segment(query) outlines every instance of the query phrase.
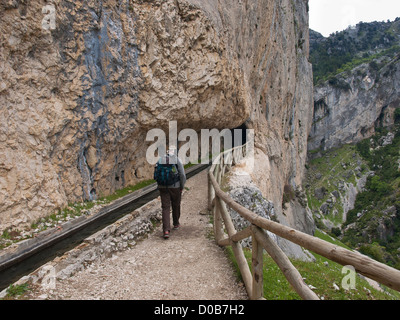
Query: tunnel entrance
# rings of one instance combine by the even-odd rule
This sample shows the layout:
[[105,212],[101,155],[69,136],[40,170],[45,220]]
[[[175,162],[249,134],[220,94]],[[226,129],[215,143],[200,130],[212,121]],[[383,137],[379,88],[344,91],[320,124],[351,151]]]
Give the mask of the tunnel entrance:
[[248,143],[247,142],[247,129],[248,129],[245,123],[244,122],[241,126],[231,129],[231,133],[233,138],[234,143],[234,147]]

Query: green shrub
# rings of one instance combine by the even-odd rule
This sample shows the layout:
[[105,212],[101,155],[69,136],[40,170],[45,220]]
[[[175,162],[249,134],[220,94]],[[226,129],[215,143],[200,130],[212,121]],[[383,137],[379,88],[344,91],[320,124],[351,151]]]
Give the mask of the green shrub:
[[360,247],[360,252],[371,257],[372,258],[380,262],[384,263],[385,261],[386,251],[385,253],[385,248],[374,242],[375,243],[369,244],[365,244]]
[[342,233],[340,228],[336,227],[333,227],[331,230],[332,234],[337,237],[339,237],[341,234]]
[[369,160],[371,158],[370,147],[370,141],[371,140],[367,139],[356,144],[356,148],[357,150],[360,154],[365,160]]
[[370,179],[369,180],[369,184],[368,182],[367,186],[372,192],[376,192],[379,196],[383,196],[388,194],[391,190],[391,188],[386,182],[382,181],[380,177],[378,176],[374,176]]

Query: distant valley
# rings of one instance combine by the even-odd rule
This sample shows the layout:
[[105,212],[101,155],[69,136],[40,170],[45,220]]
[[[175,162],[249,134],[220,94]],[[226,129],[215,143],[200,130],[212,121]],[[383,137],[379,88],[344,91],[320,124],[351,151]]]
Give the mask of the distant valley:
[[310,56],[313,63],[314,79],[314,117],[308,145],[309,156],[307,176],[304,185],[307,193],[308,203],[318,227],[329,232],[350,246],[378,260],[400,268],[400,109],[400,18],[392,22],[361,23],[354,27],[334,34],[327,38],[310,30]]

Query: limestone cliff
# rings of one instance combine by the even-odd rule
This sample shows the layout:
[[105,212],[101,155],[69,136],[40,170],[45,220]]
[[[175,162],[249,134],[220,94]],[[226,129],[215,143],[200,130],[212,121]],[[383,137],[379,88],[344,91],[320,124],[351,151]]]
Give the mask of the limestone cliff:
[[[179,129],[188,128],[234,128],[245,122],[256,131],[256,171],[254,176],[265,196],[276,203],[279,212],[285,185],[300,186],[302,178],[312,111],[312,73],[308,58],[308,1],[298,0],[208,1],[186,0],[155,1],[135,0],[128,1],[106,0],[70,1],[66,0],[2,1],[0,5],[0,161],[0,229],[27,224],[73,201],[89,200],[150,177],[152,167],[146,162],[145,155],[148,145],[145,141],[147,131],[152,128],[167,128],[169,120],[177,120]],[[288,210],[288,224],[297,220]]]
[[314,100],[314,118],[308,146],[309,150],[328,150],[349,143],[355,143],[372,136],[375,132],[376,127],[389,126],[393,125],[395,117],[395,110],[399,107],[400,97],[400,55],[390,60],[385,56],[368,64],[363,64],[348,72],[341,73],[329,81],[315,87]]

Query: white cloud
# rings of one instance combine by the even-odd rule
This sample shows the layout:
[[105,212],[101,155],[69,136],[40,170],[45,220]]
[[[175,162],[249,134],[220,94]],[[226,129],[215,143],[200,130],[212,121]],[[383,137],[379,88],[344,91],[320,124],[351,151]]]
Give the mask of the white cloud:
[[341,13],[340,11],[339,22],[338,27],[340,30],[345,29],[350,25],[354,25],[354,21],[357,21],[357,17],[356,8],[353,6],[347,4],[340,8]]
[[345,29],[350,25],[355,25],[361,21],[366,22],[393,20],[397,17],[400,17],[400,0],[313,0],[309,0],[310,14],[310,28],[321,33],[325,36],[337,31],[341,31]]

